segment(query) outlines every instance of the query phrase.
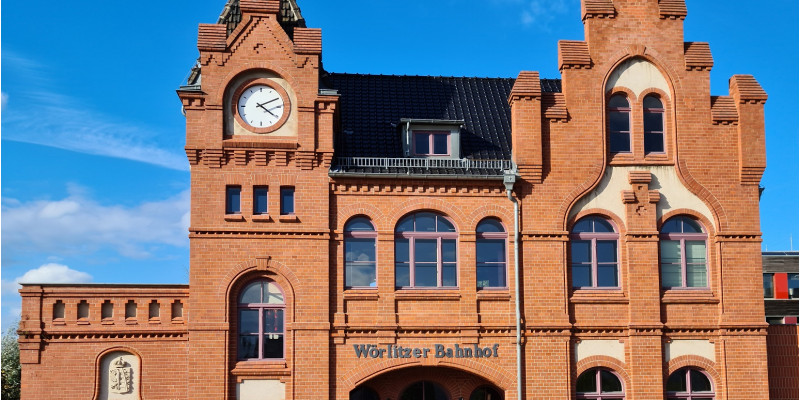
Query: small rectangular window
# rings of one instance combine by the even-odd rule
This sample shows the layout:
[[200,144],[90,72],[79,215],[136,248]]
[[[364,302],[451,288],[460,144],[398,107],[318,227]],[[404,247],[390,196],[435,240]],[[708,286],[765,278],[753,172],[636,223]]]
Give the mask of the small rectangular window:
[[240,214],[241,210],[241,204],[240,200],[241,194],[241,186],[226,186],[226,200],[225,204],[226,210],[226,214]]
[[281,187],[280,192],[280,215],[293,215],[295,212],[294,201],[295,203],[294,187]]
[[800,298],[800,293],[798,293],[799,289],[799,279],[798,281],[799,275],[796,273],[789,273],[787,277],[788,279],[788,297],[791,299],[796,299]]
[[255,186],[253,192],[253,215],[259,215],[268,214],[268,188],[265,186]]
[[450,145],[449,132],[414,132],[413,136],[414,154],[424,156],[446,156],[450,154]]
[[764,298],[774,298],[774,282],[772,273],[763,273],[763,280]]

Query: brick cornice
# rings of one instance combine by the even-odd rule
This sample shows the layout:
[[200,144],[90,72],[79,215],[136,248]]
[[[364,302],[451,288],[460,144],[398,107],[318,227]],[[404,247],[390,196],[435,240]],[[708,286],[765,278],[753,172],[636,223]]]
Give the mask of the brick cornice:
[[582,0],[581,4],[582,8],[582,20],[593,18],[615,18],[616,12],[612,0]]
[[684,0],[659,0],[659,15],[661,19],[678,19],[682,20],[686,18],[687,12],[686,6]]
[[684,48],[685,66],[687,71],[694,70],[699,70],[710,71],[714,64],[709,44],[705,42],[684,42]]
[[559,70],[568,69],[586,69],[591,68],[592,62],[587,42],[583,41],[578,41],[560,40],[558,43],[558,56]]

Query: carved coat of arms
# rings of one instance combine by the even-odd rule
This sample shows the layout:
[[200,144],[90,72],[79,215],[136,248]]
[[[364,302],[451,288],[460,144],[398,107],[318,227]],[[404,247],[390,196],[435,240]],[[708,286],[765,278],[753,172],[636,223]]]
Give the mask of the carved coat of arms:
[[109,371],[109,390],[114,393],[122,394],[129,393],[132,388],[132,368],[124,361],[122,357],[120,357],[111,364]]

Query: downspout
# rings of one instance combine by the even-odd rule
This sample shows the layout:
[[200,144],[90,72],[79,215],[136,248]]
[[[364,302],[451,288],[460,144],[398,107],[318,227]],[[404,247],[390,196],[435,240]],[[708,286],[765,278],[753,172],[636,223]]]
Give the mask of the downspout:
[[514,204],[514,269],[515,291],[516,342],[517,387],[518,399],[522,399],[522,354],[521,331],[521,309],[520,300],[519,245],[520,241],[519,210],[519,203],[513,195],[513,187],[516,180],[516,166],[511,170],[504,171],[504,183],[508,199]]

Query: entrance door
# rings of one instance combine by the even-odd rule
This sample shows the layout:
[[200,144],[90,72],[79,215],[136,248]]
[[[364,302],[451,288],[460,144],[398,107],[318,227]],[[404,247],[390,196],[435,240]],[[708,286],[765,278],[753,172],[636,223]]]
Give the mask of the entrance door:
[[446,391],[436,383],[428,381],[420,381],[411,385],[405,389],[399,399],[400,400],[449,400],[449,397]]

